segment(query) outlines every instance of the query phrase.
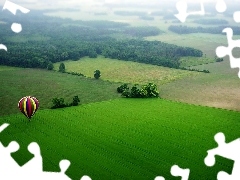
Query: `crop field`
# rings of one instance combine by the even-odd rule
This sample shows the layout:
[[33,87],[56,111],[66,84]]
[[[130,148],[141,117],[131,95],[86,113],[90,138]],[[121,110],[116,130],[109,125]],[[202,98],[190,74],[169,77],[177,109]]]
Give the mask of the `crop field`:
[[[143,84],[151,82],[155,83],[159,85],[171,82],[189,76],[194,76],[200,73],[187,71],[168,68],[157,66],[140,63],[134,62],[124,61],[106,58],[102,57],[103,56],[98,56],[98,58],[91,58],[85,57],[77,61],[64,61],[65,66],[67,72],[78,72],[83,74],[88,77],[93,77],[94,71],[98,69],[101,71],[101,79],[110,81],[114,82],[133,83]],[[60,63],[55,63],[54,66],[55,70],[58,70]]]
[[106,100],[117,98],[120,96],[116,93],[116,89],[120,84],[98,80],[80,77],[51,71],[35,69],[25,69],[2,66],[0,66],[0,77],[1,81],[0,92],[0,116],[19,112],[17,105],[18,101],[24,96],[32,95],[38,98],[40,102],[40,109],[50,108],[52,105],[52,98],[64,98],[65,102],[71,102],[74,95],[78,95],[81,102],[79,103],[87,103]]
[[239,90],[240,81],[238,77],[238,69],[231,69],[230,67],[229,60],[224,60],[223,62],[217,63],[206,64],[199,66],[195,66],[192,68],[201,69],[207,69],[211,72],[208,74],[202,73],[197,76],[193,77],[189,77],[164,85],[160,87],[161,97],[163,98],[195,104],[205,105],[215,107],[223,108],[228,109],[232,109],[240,111],[239,103],[240,101],[240,88]]
[[187,67],[200,65],[205,64],[212,63],[216,62],[214,58],[200,57],[182,57],[180,60],[180,67]]
[[32,157],[27,150],[27,146],[32,142],[37,142],[40,146],[43,159],[43,165],[44,171],[59,171],[58,163],[63,159],[69,159],[72,163],[66,174],[73,179],[79,179],[84,175],[89,175],[93,180],[110,179],[153,179],[157,176],[163,176],[167,179],[173,179],[169,172],[172,165],[176,164],[183,168],[191,168],[190,179],[216,179],[217,174],[221,169],[231,174],[232,162],[220,157],[216,157],[216,165],[212,167],[205,166],[204,161],[208,150],[218,146],[214,140],[214,135],[219,132],[223,132],[226,137],[226,142],[232,141],[240,136],[239,130],[240,126],[239,117],[240,113],[237,112],[173,102],[160,99],[127,99],[123,98],[109,101],[87,104],[75,107],[53,110],[39,110],[35,115],[30,123],[21,113],[4,117],[0,117],[0,123],[10,123],[10,126],[1,133],[1,141],[5,147],[11,140],[16,140],[20,145],[20,150],[12,155],[20,165],[25,164]]

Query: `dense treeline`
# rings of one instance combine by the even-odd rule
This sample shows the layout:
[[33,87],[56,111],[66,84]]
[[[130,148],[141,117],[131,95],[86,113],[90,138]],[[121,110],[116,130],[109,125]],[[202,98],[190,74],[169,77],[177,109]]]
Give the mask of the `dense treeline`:
[[201,57],[203,53],[199,50],[192,48],[185,47],[181,47],[157,41],[130,40],[126,40],[128,41],[111,41],[107,43],[106,47],[102,53],[105,57],[116,59],[119,59],[129,61],[135,61],[137,62],[150,64],[163,66],[167,67],[178,68],[180,64],[179,60],[181,56],[192,56]]
[[[199,27],[193,27],[178,25],[170,25],[168,29],[173,32],[180,34],[184,34],[197,33],[203,33],[218,34],[222,34],[222,31],[225,27],[226,29],[226,26],[210,27],[203,27],[197,26]],[[240,28],[236,26],[232,26],[231,28],[232,28],[235,35],[240,35]]]
[[132,36],[140,37],[155,36],[160,34],[164,32],[162,31],[158,28],[153,26],[146,26],[144,27],[127,27],[124,32],[124,33],[128,34]]
[[[14,18],[9,19],[3,16],[1,20],[7,23],[1,25],[0,34],[0,42],[4,44],[8,47],[8,51],[1,50],[0,57],[0,64],[13,66],[33,68],[47,68],[49,64],[66,60],[77,60],[83,57],[88,56],[95,59],[99,54],[109,58],[119,59],[129,61],[133,61],[169,67],[178,68],[180,63],[179,60],[181,56],[202,56],[202,51],[193,48],[181,47],[157,41],[145,41],[140,39],[126,40],[117,40],[108,36],[112,34],[126,31],[126,24],[107,22],[103,28],[100,22],[88,22],[76,21],[76,25],[71,24],[72,21],[68,21],[50,17],[46,18],[35,15],[31,17],[18,18],[16,22],[22,23],[23,30],[20,34],[16,34],[9,30],[12,23]],[[141,29],[134,29],[135,33],[140,33],[141,37],[147,35],[145,31]],[[151,29],[147,32],[151,36],[156,31]],[[85,27],[81,25],[85,23]]]
[[194,23],[206,25],[219,25],[228,24],[228,21],[223,19],[197,19],[193,21]]

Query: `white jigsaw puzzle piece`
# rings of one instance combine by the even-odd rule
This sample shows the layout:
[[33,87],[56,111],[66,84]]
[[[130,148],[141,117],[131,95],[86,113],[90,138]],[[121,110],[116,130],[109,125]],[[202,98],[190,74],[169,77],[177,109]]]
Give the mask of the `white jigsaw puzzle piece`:
[[190,172],[190,169],[183,169],[178,166],[179,165],[176,165],[172,166],[171,170],[171,174],[176,177],[180,176],[183,178],[180,180],[188,180]]
[[35,174],[41,173],[43,171],[43,167],[42,158],[39,145],[37,143],[33,142],[28,145],[28,150],[32,155],[33,153],[34,157],[21,167],[21,171],[24,173],[28,173]]
[[2,49],[6,51],[7,51],[7,47],[3,44],[0,44],[0,49]]
[[[28,146],[28,151],[34,155],[34,157],[29,161],[21,167],[12,157],[11,154],[19,150],[19,145],[17,142],[13,141],[6,147],[5,148],[1,142],[0,143],[0,179],[7,180],[17,179],[32,180],[51,180],[55,179],[62,180],[71,180],[65,173],[68,168],[70,165],[70,161],[66,160],[64,160],[60,161],[59,165],[61,170],[60,172],[43,172],[43,166],[41,153],[39,145],[35,142],[30,143]],[[7,128],[10,125],[6,123],[0,126],[0,132],[1,132]],[[81,179],[84,180],[91,180],[89,176],[85,176]]]
[[218,0],[216,4],[216,7],[215,7],[218,12],[221,13],[225,12],[227,8],[227,6],[224,0]]
[[10,125],[8,123],[4,123],[4,124],[0,126],[0,133]]
[[[222,46],[217,47],[216,51],[216,55],[221,58],[226,56],[227,54],[229,57],[230,63],[230,67],[233,68],[240,68],[240,58],[234,58],[232,54],[232,50],[237,47],[240,47],[240,39],[238,40],[234,40],[232,39],[233,35],[233,30],[230,28],[226,28],[221,32],[225,32],[227,36],[228,43],[228,47]],[[238,75],[240,79],[240,70],[238,74]]]
[[25,13],[25,14],[30,12],[30,10],[21,6],[11,2],[11,1],[6,0],[6,1],[3,7],[3,10],[7,9],[8,10],[13,14],[16,15],[17,10],[19,10],[23,13]]
[[[178,165],[174,165],[172,166],[170,171],[172,176],[179,177],[179,176],[183,178],[180,180],[188,180],[190,173],[190,169],[183,169],[178,166]],[[165,180],[165,178],[161,176],[159,176],[154,179],[156,180]]]
[[204,15],[205,13],[204,7],[203,4],[202,0],[201,2],[201,10],[199,11],[191,12],[187,13],[188,5],[187,7],[187,2],[184,0],[180,0],[182,1],[178,1],[176,4],[176,9],[178,10],[178,14],[175,14],[175,18],[176,16],[182,23],[186,21],[186,18],[190,15]]
[[240,170],[239,172],[240,166],[240,158],[239,154],[240,146],[240,140],[239,138],[229,143],[226,143],[225,140],[225,135],[222,133],[217,133],[214,138],[218,145],[218,147],[207,151],[208,154],[204,160],[204,163],[208,166],[213,166],[215,163],[215,156],[218,155],[220,156],[234,161],[234,165],[233,167],[232,174],[230,175],[227,173],[222,171],[218,173],[217,178],[219,180],[239,180],[240,174]]
[[92,179],[88,176],[84,175],[80,180],[90,180]]
[[236,11],[235,13],[234,11],[233,18],[236,23],[240,23],[240,11]]
[[6,147],[4,147],[0,141],[0,179],[5,179],[9,176],[12,175],[12,170],[16,171],[17,173],[20,169],[20,167],[16,161],[12,158],[11,153],[16,152],[19,148],[19,144],[17,142],[13,141]]

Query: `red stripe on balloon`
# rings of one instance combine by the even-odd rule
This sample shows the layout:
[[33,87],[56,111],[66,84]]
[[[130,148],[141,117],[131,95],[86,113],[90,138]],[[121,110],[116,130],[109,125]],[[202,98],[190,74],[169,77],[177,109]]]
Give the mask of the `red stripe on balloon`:
[[39,105],[39,104],[38,100],[34,97],[31,98],[34,100],[34,101],[36,105],[36,110],[35,111],[38,109]]
[[24,98],[23,98],[19,101],[18,106],[19,108],[22,113],[22,104],[24,100]]
[[27,100],[27,105],[26,103],[27,109],[28,118],[30,118],[32,114],[32,110],[30,97],[28,97]]

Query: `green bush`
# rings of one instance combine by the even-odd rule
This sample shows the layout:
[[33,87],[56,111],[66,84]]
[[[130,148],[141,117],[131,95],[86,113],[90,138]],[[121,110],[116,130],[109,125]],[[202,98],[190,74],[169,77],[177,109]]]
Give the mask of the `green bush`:
[[78,96],[74,96],[73,99],[74,100],[70,103],[64,103],[64,99],[62,98],[53,98],[52,100],[53,106],[50,108],[53,109],[62,108],[67,107],[76,106],[78,105],[80,101]]
[[64,73],[65,71],[65,64],[63,63],[61,63],[59,67],[59,72],[60,72]]
[[[129,98],[150,98],[159,97],[159,93],[157,87],[157,85],[152,83],[148,83],[147,85],[144,85],[140,87],[139,85],[135,84],[131,89],[130,91],[128,87],[122,92],[122,96]],[[126,87],[126,85],[124,84],[122,85],[121,85],[118,89],[119,92],[121,90],[125,88],[122,87]],[[121,87],[123,88],[121,89],[120,87]]]
[[101,75],[101,72],[99,70],[95,70],[97,71],[94,71],[94,77],[97,79],[99,79]]
[[127,90],[129,90],[129,88],[127,84],[125,82],[124,84],[118,87],[117,90],[118,93],[122,93]]
[[49,70],[53,70],[54,67],[52,62],[50,61],[47,66],[48,71]]
[[52,100],[53,106],[51,108],[53,109],[66,107],[67,106],[64,102],[64,99],[62,98],[53,98]]

